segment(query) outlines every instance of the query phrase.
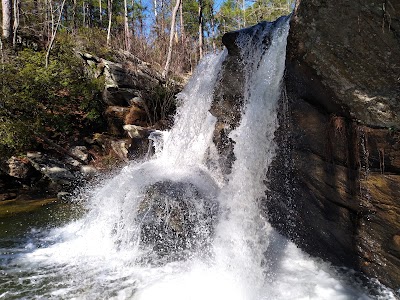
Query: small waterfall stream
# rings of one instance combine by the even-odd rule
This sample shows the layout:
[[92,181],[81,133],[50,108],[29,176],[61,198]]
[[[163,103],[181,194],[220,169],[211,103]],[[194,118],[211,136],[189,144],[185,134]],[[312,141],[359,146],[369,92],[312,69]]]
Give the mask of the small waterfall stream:
[[310,257],[275,231],[259,211],[259,201],[264,196],[267,171],[275,153],[274,133],[278,125],[277,112],[285,61],[286,38],[289,29],[288,20],[282,20],[280,26],[273,29],[270,48],[252,46],[244,37],[239,45],[249,59],[245,69],[245,96],[241,122],[230,135],[234,142],[235,159],[230,175],[222,174],[218,166],[218,153],[212,140],[216,118],[209,113],[213,98],[213,93],[226,52],[208,56],[202,61],[185,89],[178,97],[180,105],[173,128],[168,132],[158,132],[151,136],[157,148],[153,157],[145,162],[132,162],[118,174],[90,192],[86,204],[87,213],[80,219],[65,226],[53,229],[25,244],[16,256],[12,254],[2,258],[0,268],[0,299],[99,299],[184,300],[198,299],[217,300],[358,299],[395,299],[389,292],[382,290],[379,295],[370,296],[359,286],[343,276],[328,264]]

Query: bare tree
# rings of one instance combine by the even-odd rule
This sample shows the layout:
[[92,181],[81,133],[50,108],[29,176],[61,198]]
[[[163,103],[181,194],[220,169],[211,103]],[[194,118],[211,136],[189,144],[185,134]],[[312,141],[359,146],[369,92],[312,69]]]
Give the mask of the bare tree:
[[157,11],[158,7],[157,0],[154,0],[154,15],[157,22],[158,12]]
[[102,0],[99,0],[99,22],[101,28],[102,26]]
[[[138,0],[139,9],[138,10],[138,15],[137,13],[139,24],[139,28],[140,36],[143,37],[144,33],[144,28],[143,11],[140,11],[143,9],[143,5],[142,0]],[[135,5],[134,0],[132,0],[132,7],[133,11],[132,16],[132,22],[134,25],[135,11]],[[135,35],[135,32],[132,34]]]
[[73,0],[72,17],[73,28],[74,32],[76,31],[77,27],[77,22],[76,18],[77,12],[77,0]]
[[[53,19],[52,26],[52,34],[51,38],[46,54],[45,61],[45,65],[47,69],[49,62],[49,60],[50,52],[54,44],[57,32],[61,21],[63,10],[66,0],[63,0],[63,1],[60,7],[59,8],[59,15],[57,23],[56,23],[54,27],[54,14],[52,9],[52,21]],[[51,0],[50,0],[50,4],[51,2]]]
[[83,27],[87,26],[86,25],[86,12],[87,14],[86,6],[86,2],[84,1],[82,1],[82,9],[83,23]]
[[110,46],[111,38],[111,34],[112,16],[112,10],[113,0],[109,0],[107,1],[108,11],[108,22],[107,39],[107,46]]
[[199,58],[201,59],[203,56],[203,30],[204,26],[203,21],[203,2],[202,0],[198,0],[198,6],[199,4],[198,11],[198,16],[199,32],[198,36],[199,46]]
[[124,33],[125,49],[128,51],[132,50],[131,49],[131,37],[129,27],[128,15],[127,0],[124,0]]
[[171,25],[170,30],[170,34],[168,51],[166,63],[162,74],[162,75],[165,79],[169,71],[172,55],[173,42],[175,29],[176,17],[178,10],[180,6],[181,0],[176,0],[176,3],[173,9],[172,14]]
[[4,57],[3,44],[1,38],[0,40],[0,50],[1,58],[0,62],[2,66],[2,70],[4,71]]
[[10,41],[11,37],[12,27],[11,28],[12,10],[12,5],[11,0],[2,0],[2,28],[3,32],[2,33],[2,37],[6,40]]
[[183,0],[181,0],[180,7],[180,27],[181,41],[183,46],[185,41],[186,40],[185,33],[184,23],[183,16]]
[[17,39],[17,32],[19,27],[20,21],[20,0],[14,0],[14,16],[13,33],[13,47],[16,47]]
[[215,21],[214,16],[215,16],[213,7],[211,4],[210,9],[210,18],[211,32],[212,46],[214,54],[216,51],[216,45],[215,40],[216,36],[215,27]]

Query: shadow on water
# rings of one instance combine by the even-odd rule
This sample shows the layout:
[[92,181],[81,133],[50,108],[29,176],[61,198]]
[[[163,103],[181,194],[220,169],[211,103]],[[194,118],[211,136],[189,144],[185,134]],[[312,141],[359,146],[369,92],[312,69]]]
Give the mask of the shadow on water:
[[10,293],[18,287],[28,284],[23,280],[31,275],[49,272],[49,270],[40,269],[40,270],[35,269],[22,271],[18,262],[20,257],[40,248],[46,248],[57,241],[47,239],[48,232],[53,229],[79,217],[84,213],[82,207],[76,204],[68,203],[60,203],[55,199],[43,199],[41,200],[14,200],[0,203],[0,299],[21,299],[21,294],[13,298]]
[[268,235],[268,246],[264,254],[264,258],[265,258],[263,267],[265,268],[265,274],[267,282],[271,283],[277,280],[280,269],[281,264],[284,258],[284,254],[288,243],[288,239],[284,237],[276,231],[274,230]]

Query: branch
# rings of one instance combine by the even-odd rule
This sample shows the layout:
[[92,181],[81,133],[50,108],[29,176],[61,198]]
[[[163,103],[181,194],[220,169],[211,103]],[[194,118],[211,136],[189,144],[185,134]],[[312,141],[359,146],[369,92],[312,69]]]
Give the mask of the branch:
[[172,13],[171,27],[170,32],[169,46],[168,51],[166,63],[163,71],[162,76],[164,79],[168,75],[170,64],[172,56],[173,38],[174,37],[175,23],[177,12],[179,8],[181,0],[176,0],[176,3]]
[[40,134],[35,132],[32,130],[34,134],[37,138],[41,140],[47,144],[52,148],[58,152],[62,154],[64,154],[72,158],[80,163],[84,165],[88,164],[87,163],[80,159],[80,158],[73,154],[69,151],[62,147],[58,145],[54,142],[46,137]]
[[61,21],[63,9],[64,5],[66,0],[63,0],[62,4],[61,5],[59,16],[56,26],[52,33],[52,37],[49,45],[47,51],[45,61],[45,66],[47,69],[49,62],[49,58],[50,52],[55,40],[56,34],[58,30],[59,25]]

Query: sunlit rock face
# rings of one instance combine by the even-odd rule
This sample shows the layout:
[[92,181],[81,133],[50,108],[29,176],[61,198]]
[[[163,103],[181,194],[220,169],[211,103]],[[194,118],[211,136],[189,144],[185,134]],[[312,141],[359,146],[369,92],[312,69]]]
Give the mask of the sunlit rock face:
[[365,124],[372,126],[400,128],[400,101],[400,19],[400,1],[394,1],[323,1],[302,0],[298,2],[292,18],[290,35],[288,41],[287,65],[288,75],[291,80],[291,87],[298,95],[329,113],[346,114],[353,119]]
[[321,1],[303,0],[298,2],[292,18],[287,50],[286,73],[286,97],[282,100],[281,125],[277,143],[281,145],[274,167],[270,173],[274,175],[270,186],[273,192],[265,203],[272,223],[282,232],[290,236],[311,253],[330,260],[336,264],[354,267],[396,289],[400,286],[400,248],[399,244],[400,212],[400,175],[399,161],[400,137],[398,130],[400,123],[400,1]]

